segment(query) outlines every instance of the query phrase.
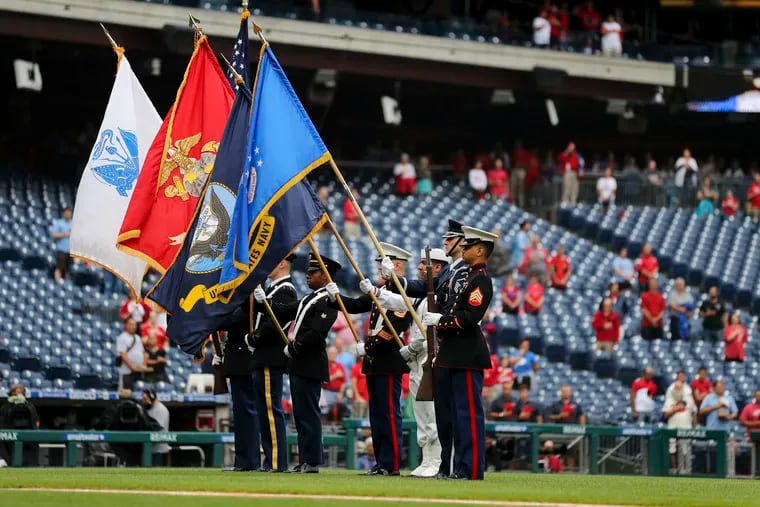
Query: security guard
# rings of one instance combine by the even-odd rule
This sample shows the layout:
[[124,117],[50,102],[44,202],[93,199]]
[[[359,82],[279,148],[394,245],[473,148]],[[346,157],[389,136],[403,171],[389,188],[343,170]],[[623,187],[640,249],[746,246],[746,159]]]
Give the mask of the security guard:
[[478,480],[484,479],[485,456],[484,413],[482,401],[483,371],[491,366],[488,347],[480,327],[480,323],[490,304],[493,293],[492,282],[487,272],[486,262],[493,249],[497,235],[470,227],[464,226],[463,259],[468,266],[467,277],[451,309],[443,315],[439,313],[426,313],[422,320],[424,326],[436,326],[440,344],[435,364],[436,417],[448,410],[448,420],[453,421],[455,447],[453,471],[448,478]]
[[[288,371],[293,405],[293,414],[298,435],[298,453],[300,463],[292,469],[293,472],[308,473],[318,473],[323,456],[322,447],[322,428],[319,401],[321,390],[321,383],[329,379],[326,349],[326,342],[329,331],[337,317],[337,311],[328,305],[329,297],[325,287],[329,280],[321,270],[317,258],[311,253],[306,275],[308,286],[314,291],[298,301],[288,303],[270,302],[273,311],[280,322],[292,322],[288,332],[290,342],[282,352],[291,359]],[[323,256],[322,259],[331,277],[341,268],[340,264],[333,260]],[[254,291],[254,299],[261,304],[267,296],[262,288],[258,287]]]
[[[398,476],[400,467],[402,443],[402,417],[400,404],[402,375],[411,371],[399,352],[400,348],[370,296],[366,295],[372,288],[372,283],[366,278],[361,284],[364,295],[357,298],[342,298],[348,314],[356,314],[370,312],[369,334],[365,342],[357,344],[357,353],[360,357],[366,354],[367,358],[362,362],[362,372],[366,375],[368,392],[369,416],[373,445],[377,463],[366,475]],[[411,257],[411,253],[394,245],[381,243],[385,255],[392,260],[396,274],[401,277],[405,274],[407,262]],[[411,316],[404,310],[386,314],[399,335],[406,331],[411,322]],[[337,290],[337,286],[330,284],[328,291]],[[390,284],[386,281],[386,287],[390,290]]]
[[229,316],[220,326],[220,330],[227,331],[227,336],[223,346],[223,357],[214,356],[213,363],[216,367],[220,363],[225,376],[229,378],[234,426],[235,459],[233,467],[224,469],[224,471],[243,472],[257,471],[260,467],[260,449],[258,419],[255,403],[255,393],[253,379],[253,356],[245,338],[250,329],[250,323],[248,309],[249,303],[246,301]]
[[[246,339],[249,347],[253,349],[253,378],[255,394],[255,403],[264,455],[261,471],[286,472],[288,467],[288,462],[285,415],[282,407],[283,377],[287,364],[287,358],[283,351],[283,341],[274,324],[262,305],[258,305],[254,314],[255,332],[247,335]],[[296,254],[290,254],[275,267],[268,278],[272,281],[266,291],[266,297],[274,302],[285,304],[297,301],[297,293],[290,276],[292,263]],[[286,334],[291,322],[279,322]]]

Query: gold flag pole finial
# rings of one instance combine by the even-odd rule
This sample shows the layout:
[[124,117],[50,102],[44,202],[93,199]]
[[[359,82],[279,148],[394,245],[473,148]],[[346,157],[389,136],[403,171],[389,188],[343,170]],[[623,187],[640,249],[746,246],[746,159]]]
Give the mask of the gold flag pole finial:
[[194,38],[195,45],[206,35],[202,32],[202,28],[200,24],[200,20],[194,17],[192,13],[188,12],[189,18],[188,25],[195,30]]

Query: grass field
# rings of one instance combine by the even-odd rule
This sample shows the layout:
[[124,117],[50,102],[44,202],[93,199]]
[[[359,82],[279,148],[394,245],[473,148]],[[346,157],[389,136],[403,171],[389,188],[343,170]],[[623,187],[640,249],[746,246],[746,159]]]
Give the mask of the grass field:
[[[302,505],[336,507],[408,506],[424,504],[428,506],[461,505],[522,506],[542,502],[548,505],[565,504],[687,507],[760,506],[760,485],[755,481],[676,478],[531,474],[488,474],[484,482],[422,480],[403,477],[360,477],[354,472],[344,470],[322,471],[319,475],[269,474],[260,473],[242,474],[223,473],[215,469],[20,469],[0,468],[0,506],[101,506],[105,507],[134,506],[156,507],[193,506],[273,506]],[[55,489],[99,490],[118,490],[111,492],[62,492]],[[300,498],[276,495],[320,495],[328,498]],[[191,495],[168,494],[169,492],[199,492]],[[252,494],[262,494],[262,498],[254,498]]]

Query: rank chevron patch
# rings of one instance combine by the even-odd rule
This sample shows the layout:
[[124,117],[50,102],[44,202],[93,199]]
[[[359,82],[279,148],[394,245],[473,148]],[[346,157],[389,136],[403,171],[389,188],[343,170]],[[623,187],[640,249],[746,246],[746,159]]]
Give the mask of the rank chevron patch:
[[479,286],[477,289],[471,292],[468,299],[468,303],[473,307],[477,307],[481,305],[483,301],[483,294]]

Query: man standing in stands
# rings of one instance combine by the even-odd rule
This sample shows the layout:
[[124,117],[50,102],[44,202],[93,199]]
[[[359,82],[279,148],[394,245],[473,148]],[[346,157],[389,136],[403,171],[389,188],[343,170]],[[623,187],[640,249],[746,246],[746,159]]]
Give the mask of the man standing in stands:
[[569,257],[565,253],[564,248],[562,244],[557,244],[555,255],[550,258],[549,263],[551,286],[556,289],[563,290],[567,289],[569,278],[572,272],[572,266]]
[[595,313],[592,320],[592,327],[596,334],[596,341],[595,348],[599,351],[608,353],[612,353],[618,344],[620,337],[620,320],[619,315],[612,309],[612,302],[609,298],[605,298],[602,304],[602,308]]
[[[401,389],[402,375],[409,372],[409,368],[400,353],[400,349],[391,332],[368,293],[375,290],[370,281],[366,279],[361,281],[360,288],[365,294],[357,298],[343,298],[343,302],[349,314],[354,314],[370,312],[368,337],[365,342],[356,344],[358,356],[367,356],[363,363],[363,372],[367,378],[370,425],[377,463],[366,475],[398,476],[400,468],[402,443]],[[381,243],[384,253],[392,262],[396,276],[403,276],[411,253],[394,245]],[[403,310],[386,313],[399,336],[406,331],[411,321],[411,315]],[[392,290],[391,282],[386,282],[386,289]]]
[[583,411],[582,406],[575,401],[572,396],[572,388],[568,385],[563,385],[560,389],[560,399],[549,408],[547,420],[550,422],[561,424],[575,424],[586,425],[586,416]]
[[657,279],[659,268],[658,259],[653,255],[651,245],[647,243],[643,245],[640,257],[635,263],[635,267],[638,273],[639,290],[643,292],[647,290],[649,286],[648,282],[652,279]]
[[68,207],[64,207],[60,219],[55,220],[51,228],[51,236],[55,243],[56,257],[56,261],[54,275],[55,280],[59,282],[63,279],[68,279],[71,262],[69,242],[71,227],[72,210]]
[[116,350],[117,354],[116,363],[118,367],[119,377],[119,389],[127,389],[131,390],[135,382],[142,379],[144,372],[152,370],[144,365],[144,350],[143,343],[139,335],[137,335],[137,325],[134,319],[130,317],[124,321],[124,331],[116,338]]
[[614,280],[618,283],[620,290],[624,291],[631,290],[635,273],[634,263],[627,257],[627,249],[623,247],[620,251],[618,256],[614,259],[612,264]]
[[654,397],[656,396],[658,388],[653,380],[654,370],[650,367],[645,367],[642,377],[637,378],[632,384],[630,394],[630,401],[632,412],[632,417],[634,422],[650,423],[654,422],[652,415],[655,407]]
[[559,154],[557,158],[557,164],[560,171],[563,176],[562,191],[562,196],[561,201],[564,203],[575,204],[577,201],[579,189],[578,177],[580,172],[580,160],[576,150],[576,146],[574,142],[570,142],[564,151]]
[[718,286],[710,286],[708,293],[708,298],[701,303],[699,310],[699,315],[702,319],[702,330],[701,339],[708,340],[713,344],[717,344],[722,338],[724,328],[728,323],[724,304],[719,298]]
[[492,233],[465,226],[461,228],[465,236],[462,257],[469,269],[463,288],[459,291],[454,304],[446,314],[427,312],[423,318],[423,326],[436,326],[440,344],[435,364],[435,407],[440,436],[443,444],[443,435],[440,431],[440,414],[448,413],[444,420],[453,421],[455,451],[453,473],[450,468],[449,457],[442,455],[441,476],[456,479],[483,480],[485,461],[485,437],[484,414],[482,399],[483,370],[492,367],[487,344],[480,327],[480,323],[489,307],[493,293],[492,282],[486,270],[486,263],[497,237]]
[[539,368],[538,357],[530,349],[530,340],[526,338],[521,340],[518,352],[509,358],[509,365],[513,368],[514,380],[514,386],[518,388],[522,387],[526,387],[530,390],[534,384],[533,377]]
[[693,394],[695,405],[699,408],[703,402],[704,398],[709,394],[713,392],[713,384],[707,374],[707,369],[704,367],[700,367],[696,378],[691,382],[691,389]]
[[[337,316],[337,311],[329,306],[328,301],[335,296],[329,296],[326,287],[328,281],[327,274],[322,272],[318,259],[311,253],[306,275],[308,286],[314,291],[298,301],[287,303],[270,301],[273,311],[280,322],[293,322],[288,331],[289,343],[282,352],[290,359],[289,373],[291,393],[293,404],[293,414],[298,435],[298,448],[299,464],[292,469],[293,472],[308,473],[318,473],[323,456],[322,443],[322,425],[319,404],[322,382],[329,380],[326,351],[327,335]],[[334,277],[341,266],[337,261],[321,256],[330,277]],[[258,286],[254,291],[254,299],[262,304],[267,297],[265,290]]]
[[393,172],[395,177],[396,194],[403,196],[412,195],[416,192],[416,171],[414,166],[410,161],[409,155],[402,152],[399,163],[395,164]]
[[[0,407],[0,428],[4,429],[25,430],[35,430],[39,428],[40,422],[36,409],[25,397],[25,390],[24,386],[17,384],[10,387],[8,394],[7,402]],[[38,466],[39,444],[27,442],[23,444],[22,451],[23,455],[22,464],[26,466]],[[12,463],[13,442],[0,443],[0,467],[5,466]],[[6,465],[1,465],[4,460]]]
[[641,333],[642,338],[647,341],[663,338],[663,318],[666,310],[666,306],[664,298],[658,289],[658,282],[656,278],[649,279],[649,290],[641,295],[641,310],[642,314]]

